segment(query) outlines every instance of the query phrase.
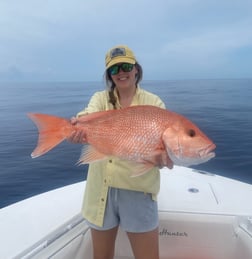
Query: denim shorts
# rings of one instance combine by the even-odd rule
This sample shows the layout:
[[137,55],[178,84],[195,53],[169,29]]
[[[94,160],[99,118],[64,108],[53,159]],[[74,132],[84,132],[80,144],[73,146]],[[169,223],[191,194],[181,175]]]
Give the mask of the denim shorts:
[[156,229],[158,226],[158,213],[157,202],[152,199],[152,195],[141,192],[121,189],[114,188],[110,187],[108,193],[107,201],[104,218],[104,222],[102,227],[97,226],[89,222],[88,223],[90,227],[99,230],[108,230],[120,225],[123,230],[127,232],[140,233],[147,232]]

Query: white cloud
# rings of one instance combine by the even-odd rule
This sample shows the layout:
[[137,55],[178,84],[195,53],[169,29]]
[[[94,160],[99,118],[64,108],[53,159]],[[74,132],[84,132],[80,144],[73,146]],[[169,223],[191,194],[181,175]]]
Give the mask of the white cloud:
[[[201,0],[159,0],[155,1],[135,0],[129,0],[125,2],[118,2],[118,0],[75,0],[71,1],[53,0],[39,0],[35,1],[29,0],[1,0],[0,5],[0,71],[7,71],[13,67],[27,74],[42,74],[51,78],[70,78],[78,80],[91,79],[95,80],[102,72],[104,67],[103,60],[106,50],[116,44],[124,43],[132,47],[140,61],[145,64],[147,77],[167,76],[167,69],[175,71],[176,68],[180,73],[188,75],[192,71],[196,71],[200,65],[204,67],[206,72],[208,67],[212,69],[219,64],[223,65],[230,60],[233,52],[246,47],[251,47],[251,31],[252,23],[251,18],[252,2],[247,0],[237,2],[226,0],[219,1]],[[157,73],[156,63],[162,64]]]
[[216,52],[227,52],[234,49],[246,46],[252,46],[252,39],[251,28],[252,20],[249,22],[244,22],[237,24],[231,24],[227,27],[218,27],[203,33],[189,37],[183,38],[166,44],[163,49],[164,52],[175,53],[173,52],[187,54],[189,55],[193,53],[207,53],[205,54]]

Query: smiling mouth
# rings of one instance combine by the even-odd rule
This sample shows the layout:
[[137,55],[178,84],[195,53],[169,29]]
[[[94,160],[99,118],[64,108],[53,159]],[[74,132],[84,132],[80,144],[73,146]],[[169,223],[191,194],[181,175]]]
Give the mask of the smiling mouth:
[[128,77],[124,76],[120,76],[122,77],[118,77],[118,80],[123,81],[128,79]]

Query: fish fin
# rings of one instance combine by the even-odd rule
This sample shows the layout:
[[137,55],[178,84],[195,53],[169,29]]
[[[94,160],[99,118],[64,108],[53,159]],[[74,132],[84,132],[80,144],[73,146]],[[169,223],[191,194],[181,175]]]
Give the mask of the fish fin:
[[130,177],[137,177],[143,175],[149,171],[150,169],[154,167],[155,166],[151,163],[147,162],[143,163],[139,163],[131,161],[129,162],[132,166],[133,170],[131,172]]
[[153,164],[153,165],[158,167],[161,168],[165,166],[172,170],[173,166],[173,162],[171,158],[167,152],[163,147],[160,147],[154,151],[150,157],[145,158],[145,161]]
[[[77,163],[78,165],[83,164],[87,164],[93,162],[102,160],[108,157],[108,156],[98,151],[93,147],[90,145],[85,145],[82,150],[82,152],[79,159]],[[131,172],[130,177],[136,177],[142,175],[146,173],[152,168],[155,166],[152,163],[144,161],[142,164],[142,162],[140,163],[133,161],[125,160],[128,161],[130,163],[133,169]]]
[[90,145],[85,145],[82,150],[79,160],[78,160],[77,164],[87,164],[96,161],[105,159],[107,156],[102,153],[101,153],[94,148]]
[[50,115],[43,114],[27,113],[28,117],[34,122],[38,129],[39,133],[38,142],[36,147],[32,153],[31,152],[31,157],[34,158],[38,157],[44,154],[66,139],[67,136],[72,133],[72,128],[70,122],[66,119]]
[[163,144],[160,144],[156,149],[154,152],[152,152],[151,156],[142,158],[138,163],[134,162],[130,162],[134,168],[132,173],[130,177],[134,177],[142,175],[146,173],[152,168],[156,166],[157,167],[161,168],[165,166],[172,170],[173,166],[173,163],[166,151]]

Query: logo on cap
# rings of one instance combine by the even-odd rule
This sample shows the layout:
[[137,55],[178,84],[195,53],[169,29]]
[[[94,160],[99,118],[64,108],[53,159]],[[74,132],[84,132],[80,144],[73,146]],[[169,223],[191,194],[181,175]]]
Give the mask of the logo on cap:
[[116,48],[112,50],[111,49],[110,55],[111,59],[118,56],[126,56],[126,52],[125,48]]

